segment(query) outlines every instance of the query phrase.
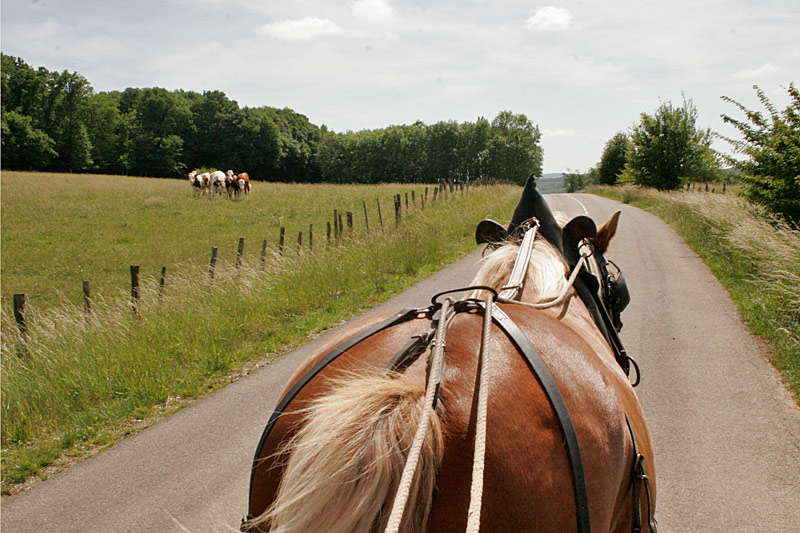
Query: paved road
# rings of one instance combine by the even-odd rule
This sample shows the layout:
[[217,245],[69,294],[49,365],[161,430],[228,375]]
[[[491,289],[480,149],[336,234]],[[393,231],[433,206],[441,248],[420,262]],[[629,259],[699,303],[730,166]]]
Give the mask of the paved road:
[[[660,220],[634,208],[588,195],[548,195],[552,208],[576,215],[586,209],[598,222],[605,221],[617,208],[623,211],[619,232],[607,255],[623,268],[634,299],[624,314],[623,342],[643,368],[643,383],[638,389],[656,444],[659,494],[657,515],[662,532],[800,531],[800,412],[739,320],[729,298],[699,258]],[[287,375],[324,336],[92,458],[2,502],[2,529],[3,533],[38,531],[116,531],[175,532],[231,531],[245,514],[250,461],[262,430]],[[426,304],[433,291],[468,284],[479,256],[475,253],[371,312],[376,312]]]

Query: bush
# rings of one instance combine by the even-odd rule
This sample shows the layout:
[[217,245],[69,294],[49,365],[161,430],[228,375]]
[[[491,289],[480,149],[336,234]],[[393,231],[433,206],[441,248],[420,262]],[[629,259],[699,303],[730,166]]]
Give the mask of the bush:
[[762,205],[776,215],[795,224],[800,224],[800,114],[800,92],[791,82],[787,90],[791,99],[789,106],[779,113],[760,88],[753,86],[761,102],[769,113],[769,118],[756,111],[752,111],[730,98],[723,95],[722,99],[737,106],[747,116],[747,123],[722,114],[724,121],[736,127],[743,136],[743,140],[725,139],[733,145],[736,153],[745,155],[749,159],[742,160],[728,159],[741,172],[742,194],[750,200]]
[[682,179],[690,176],[697,180],[706,181],[714,181],[720,172],[717,157],[711,148],[711,130],[696,130],[697,111],[691,100],[684,99],[683,106],[676,108],[670,102],[661,104],[653,116],[642,112],[640,123],[634,127],[631,133],[631,143],[627,152],[626,165],[622,178],[630,179],[636,184],[664,190],[677,189],[682,184]]

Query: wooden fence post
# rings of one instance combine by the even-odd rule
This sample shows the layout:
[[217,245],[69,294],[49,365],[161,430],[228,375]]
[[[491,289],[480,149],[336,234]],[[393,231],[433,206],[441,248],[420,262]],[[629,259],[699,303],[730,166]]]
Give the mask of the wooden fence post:
[[89,280],[83,280],[83,285],[84,307],[86,313],[91,313],[91,301],[90,284]]
[[139,265],[130,265],[131,283],[131,302],[132,310],[134,314],[138,315],[138,304],[140,296],[140,288]]
[[302,247],[302,231],[298,233],[298,239],[297,241],[298,245],[298,249],[299,251]]
[[330,243],[331,235],[331,225],[330,221],[327,221],[327,230],[326,235],[328,243]]
[[313,224],[310,224],[309,227],[309,248],[312,249],[313,249]]
[[267,241],[268,240],[264,239],[262,244],[261,253],[261,265],[264,266],[266,262],[266,257]]
[[26,295],[23,293],[18,293],[13,295],[14,315],[18,328],[23,337],[27,337],[28,328],[27,327],[25,306],[26,300]]
[[348,236],[352,236],[353,230],[353,212],[348,211],[346,212],[348,231]]
[[413,189],[411,192],[412,205],[415,207],[416,207],[416,201],[415,192]]
[[396,227],[398,227],[400,223],[401,213],[401,204],[400,195],[396,194],[394,199],[395,215],[396,223]]
[[212,249],[208,275],[210,279],[214,279],[215,267],[217,259],[218,253],[218,247],[214,246]]
[[434,187],[433,202],[435,203],[437,199],[439,189],[437,186],[435,189]]
[[342,218],[342,213],[339,213],[338,216],[339,237],[341,238],[343,235],[343,227],[344,229]]
[[406,214],[408,211],[409,207],[409,203],[408,192],[405,192],[405,204]]
[[365,200],[364,202],[363,200],[363,207],[365,218],[365,225],[367,233],[369,234],[369,225],[367,209]]
[[337,240],[339,238],[340,234],[339,219],[338,210],[334,209],[334,236]]
[[237,269],[241,267],[244,248],[244,238],[240,237],[238,243],[236,266]]
[[162,266],[160,279],[159,286],[159,297],[163,297],[165,292],[166,267],[167,266]]
[[279,252],[282,256],[283,254],[285,238],[285,228],[280,226]]
[[380,203],[379,199],[376,199],[377,207],[381,229],[382,233],[384,231],[384,227],[383,223],[381,210]]

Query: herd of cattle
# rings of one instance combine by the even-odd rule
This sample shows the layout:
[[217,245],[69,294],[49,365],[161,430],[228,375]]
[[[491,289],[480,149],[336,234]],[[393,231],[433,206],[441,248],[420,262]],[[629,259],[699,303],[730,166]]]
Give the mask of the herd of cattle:
[[235,174],[231,169],[224,173],[218,170],[199,174],[196,169],[186,175],[192,186],[194,194],[197,197],[206,194],[210,197],[227,192],[228,196],[240,198],[243,194],[247,195],[250,191],[250,184],[249,175],[245,172]]

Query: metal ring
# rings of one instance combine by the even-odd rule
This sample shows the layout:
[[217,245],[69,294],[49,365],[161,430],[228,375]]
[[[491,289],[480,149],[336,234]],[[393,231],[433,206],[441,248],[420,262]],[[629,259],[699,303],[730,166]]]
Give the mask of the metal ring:
[[496,299],[498,295],[497,290],[492,287],[486,286],[471,286],[469,287],[461,288],[444,291],[436,294],[432,297],[431,302],[433,306],[441,306],[441,304],[436,300],[441,296],[448,294],[473,290],[485,290],[490,292],[494,294]]

